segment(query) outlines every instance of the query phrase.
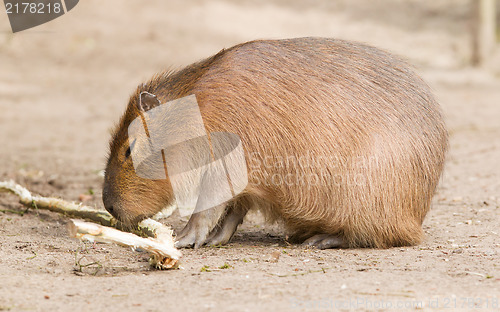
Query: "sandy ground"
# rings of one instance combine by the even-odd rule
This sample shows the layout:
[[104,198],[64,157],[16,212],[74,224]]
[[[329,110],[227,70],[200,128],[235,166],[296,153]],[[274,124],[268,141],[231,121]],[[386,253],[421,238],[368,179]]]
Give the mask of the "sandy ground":
[[[367,42],[406,57],[431,85],[443,107],[451,136],[451,147],[444,175],[425,223],[426,239],[420,246],[382,250],[363,249],[318,251],[287,244],[279,227],[262,224],[255,215],[248,219],[227,247],[185,250],[181,271],[157,271],[149,269],[146,255],[111,245],[85,245],[68,237],[66,229],[67,218],[50,212],[24,209],[12,195],[0,194],[0,310],[23,311],[243,311],[424,310],[439,309],[445,311],[469,310],[498,311],[500,303],[500,176],[498,166],[500,155],[500,62],[498,55],[481,70],[466,67],[469,56],[467,1],[344,0],[340,1],[189,1],[107,1],[85,0],[63,17],[31,30],[12,35],[5,14],[0,12],[0,180],[13,179],[38,193],[77,201],[80,194],[94,193],[88,204],[103,208],[100,200],[102,179],[98,174],[104,167],[110,128],[118,119],[136,85],[163,69],[185,65],[231,45],[251,39],[314,36],[336,37]],[[182,227],[181,219],[164,220],[178,229]]]

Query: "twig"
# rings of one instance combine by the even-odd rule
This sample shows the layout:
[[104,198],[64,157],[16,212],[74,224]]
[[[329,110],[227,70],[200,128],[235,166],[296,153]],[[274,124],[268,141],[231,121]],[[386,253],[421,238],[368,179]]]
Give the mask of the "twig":
[[300,276],[301,276],[313,273],[320,273],[318,272],[326,273],[326,270],[330,269],[327,266],[326,268],[322,268],[319,270],[310,270],[302,272],[290,274],[285,274],[267,273],[273,276],[281,277]]
[[33,195],[25,188],[11,180],[9,181],[0,182],[0,190],[11,192],[19,197],[19,202],[30,208],[35,206],[38,209],[44,209],[63,214],[75,217],[84,218],[106,226],[115,226],[118,222],[108,212],[97,210],[93,208],[72,202],[68,202],[64,200],[56,198],[45,197]]
[[486,278],[486,275],[480,273],[467,271],[464,271],[464,273],[470,275],[474,275],[479,276],[483,278]]
[[[171,231],[162,227],[157,229],[156,238],[143,238],[133,234],[124,232],[108,227],[103,226],[93,223],[72,219],[68,226],[71,236],[76,237],[82,240],[95,241],[107,243],[116,243],[120,245],[131,247],[136,250],[145,250],[151,253],[153,257],[150,263],[157,268],[166,269],[173,268],[178,265],[178,261],[181,256],[181,252],[174,247],[174,242]],[[159,223],[153,220],[145,220],[149,223]]]
[[45,197],[33,195],[25,188],[13,181],[0,182],[0,191],[8,191],[18,196],[20,202],[26,206],[31,207],[35,206],[38,209],[44,209],[74,217],[83,218],[99,223],[100,225],[72,219],[69,225],[70,233],[75,237],[92,241],[107,242],[113,242],[121,245],[130,246],[136,249],[140,248],[146,250],[152,254],[150,261],[151,266],[162,269],[174,268],[178,266],[178,260],[182,256],[180,251],[175,248],[172,230],[163,224],[151,219],[147,219],[140,222],[137,229],[134,232],[142,236],[152,236],[156,239],[148,238],[142,238],[134,234],[122,232],[118,230],[107,227],[111,226],[123,229],[123,225],[115,219],[107,212],[98,210],[90,207],[56,198]]
[[0,209],[0,212],[7,213],[12,213],[17,214],[21,216],[23,216],[25,212],[23,211],[19,211],[8,209]]

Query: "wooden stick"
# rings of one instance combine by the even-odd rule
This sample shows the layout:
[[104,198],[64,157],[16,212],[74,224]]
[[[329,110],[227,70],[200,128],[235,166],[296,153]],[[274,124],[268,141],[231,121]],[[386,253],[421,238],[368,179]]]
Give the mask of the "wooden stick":
[[[161,269],[168,269],[178,267],[178,261],[181,256],[181,252],[174,247],[174,241],[171,234],[171,230],[168,229],[165,231],[164,227],[160,227],[161,231],[156,238],[143,238],[133,234],[120,231],[116,229],[88,222],[72,219],[68,226],[71,236],[78,238],[82,240],[95,241],[107,243],[115,243],[124,246],[131,247],[135,250],[145,250],[152,254],[150,260],[150,264],[155,267]],[[150,219],[145,222],[152,223],[159,223]]]
[[152,236],[156,239],[148,238],[142,238],[136,235],[119,231],[105,226],[112,226],[123,230],[124,226],[107,212],[95,209],[94,208],[56,198],[33,195],[25,188],[11,180],[9,181],[0,182],[0,191],[8,191],[18,196],[21,203],[29,207],[34,207],[68,215],[73,217],[84,218],[99,223],[100,225],[76,220],[71,220],[69,227],[72,236],[93,241],[108,242],[113,242],[121,245],[130,246],[136,249],[140,248],[149,251],[152,255],[150,262],[152,266],[162,269],[174,268],[178,266],[178,260],[182,255],[180,251],[175,248],[174,244],[173,231],[168,227],[152,219],[147,219],[140,222],[134,233],[144,236]]
[[0,182],[0,190],[11,192],[19,197],[19,202],[31,208],[35,207],[37,208],[44,209],[59,213],[90,220],[106,226],[115,226],[118,222],[107,212],[94,209],[90,207],[56,198],[45,197],[33,195],[25,188],[11,180]]

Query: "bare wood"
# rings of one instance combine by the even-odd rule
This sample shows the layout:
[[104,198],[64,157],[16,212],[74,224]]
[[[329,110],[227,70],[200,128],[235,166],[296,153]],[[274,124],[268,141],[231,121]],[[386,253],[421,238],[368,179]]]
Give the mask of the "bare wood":
[[[164,269],[173,268],[177,266],[181,253],[174,245],[173,231],[168,227],[152,219],[147,219],[140,222],[137,229],[134,232],[142,236],[153,236],[156,238],[142,238],[134,234],[122,232],[106,226],[122,228],[121,224],[107,212],[95,209],[84,205],[66,201],[62,199],[32,195],[30,191],[11,180],[12,181],[0,181],[0,191],[5,191],[10,192],[18,196],[21,203],[29,207],[35,207],[39,209],[44,209],[74,217],[84,218],[98,223],[102,225],[75,220],[71,220],[69,226],[70,232],[73,236],[88,240],[104,242],[113,242],[122,245],[134,247],[135,249],[141,248],[150,252],[152,256],[150,263],[157,268]],[[173,210],[169,207],[169,211]]]
[[[133,234],[120,231],[116,229],[88,222],[72,219],[68,226],[71,236],[78,238],[82,240],[95,241],[107,243],[115,243],[124,246],[131,247],[135,250],[141,249],[147,251],[153,255],[150,261],[151,265],[161,269],[168,269],[177,267],[179,258],[181,257],[181,252],[175,248],[171,230],[165,229],[161,227],[157,227],[159,232],[157,238],[143,238]],[[154,223],[159,223],[153,220],[148,220],[147,223]]]
[[29,207],[34,207],[47,210],[76,217],[88,219],[106,226],[114,226],[117,224],[117,220],[112,217],[108,212],[95,209],[94,208],[56,198],[38,196],[33,194],[25,188],[11,180],[9,181],[4,181],[0,182],[0,190],[10,192],[18,196],[20,203]]
[[[0,181],[0,191],[4,191],[12,193],[18,196],[20,203],[31,208],[35,208],[48,210],[74,217],[82,218],[93,221],[105,226],[111,226],[123,230],[125,227],[110,214],[106,211],[99,210],[79,203],[70,202],[57,198],[33,195],[29,190],[11,180],[9,181]],[[150,227],[142,226],[143,222],[142,221],[137,229],[131,229],[132,232],[141,236],[155,236]],[[167,217],[172,213],[175,206],[169,206],[158,214],[159,217]],[[156,219],[155,215],[152,219]]]

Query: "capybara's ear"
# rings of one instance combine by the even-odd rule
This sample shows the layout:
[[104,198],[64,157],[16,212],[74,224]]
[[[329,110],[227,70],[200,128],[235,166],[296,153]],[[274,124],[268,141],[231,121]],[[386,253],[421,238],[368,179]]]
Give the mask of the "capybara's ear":
[[138,109],[141,111],[147,111],[159,105],[160,103],[155,95],[145,91],[144,91],[140,93],[138,105]]

